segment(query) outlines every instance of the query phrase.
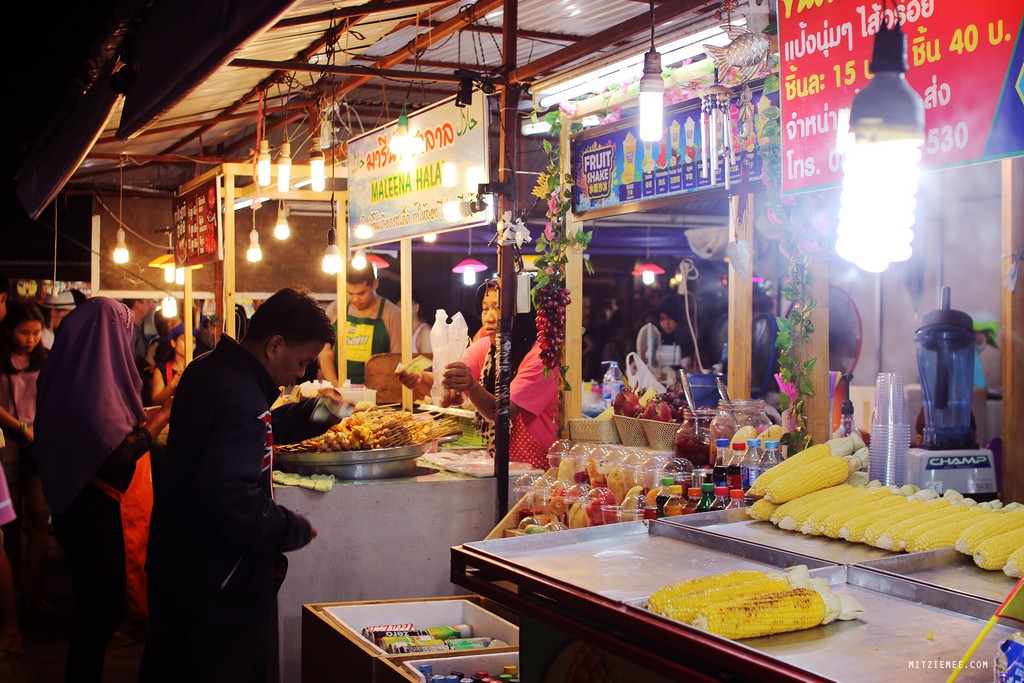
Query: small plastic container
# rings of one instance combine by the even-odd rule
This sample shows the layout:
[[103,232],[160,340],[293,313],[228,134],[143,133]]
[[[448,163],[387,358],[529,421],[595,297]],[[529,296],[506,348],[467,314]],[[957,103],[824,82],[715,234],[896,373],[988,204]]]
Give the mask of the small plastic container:
[[557,469],[561,463],[562,459],[570,452],[573,442],[567,439],[559,439],[552,443],[547,452],[547,456],[550,467]]
[[594,526],[604,524],[605,522],[604,508],[610,506],[617,506],[614,496],[609,489],[602,487],[593,487],[582,499],[582,504],[590,525]]
[[734,509],[747,507],[744,495],[744,491],[740,489],[732,489],[729,493],[729,501],[725,509]]

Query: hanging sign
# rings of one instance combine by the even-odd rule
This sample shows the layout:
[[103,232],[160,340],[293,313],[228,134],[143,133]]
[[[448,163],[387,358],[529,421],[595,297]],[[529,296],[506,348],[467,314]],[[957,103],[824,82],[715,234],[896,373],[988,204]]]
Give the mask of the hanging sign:
[[820,0],[781,0],[779,4],[779,33],[783,178],[783,191],[790,194],[841,184],[841,156],[835,151],[837,124],[847,115],[855,93],[868,85],[871,75],[868,69],[875,35],[882,20],[898,17],[909,46],[907,82],[925,101],[925,140],[921,164],[926,168],[943,168],[1016,155],[1024,153],[1024,45],[1021,32],[1024,2],[1000,0],[911,0],[893,5],[888,3],[824,2]]
[[[575,135],[571,142],[571,156],[574,180],[573,213],[593,218],[643,209],[649,200],[667,199],[704,190],[737,188],[743,179],[742,168],[746,168],[747,182],[760,186],[762,161],[758,153],[764,120],[761,114],[767,107],[777,105],[777,93],[764,94],[759,84],[750,90],[750,100],[743,99],[741,89],[734,88],[727,105],[723,96],[720,121],[728,110],[732,154],[722,145],[721,122],[712,137],[709,124],[702,125],[702,102],[697,98],[665,109],[662,139],[656,142],[644,142],[639,139],[638,125],[635,118],[624,123],[594,128]],[[711,149],[713,144],[718,156],[713,173]]]
[[[348,141],[348,195],[350,244],[357,246],[385,243],[408,237],[487,223],[485,212],[478,212],[450,222],[443,216],[442,207],[448,202],[469,202],[475,198],[479,184],[489,182],[488,146],[486,97],[477,91],[472,103],[465,107],[456,107],[454,97],[408,115],[409,134],[418,141],[419,148],[416,153],[402,153],[395,141],[396,121]],[[372,238],[357,238],[354,233],[357,225],[368,225],[372,230]]]
[[173,202],[174,234],[174,252],[176,268],[190,267],[223,260],[223,236],[221,228],[221,207],[220,190],[221,176],[218,175],[180,195],[176,196]]

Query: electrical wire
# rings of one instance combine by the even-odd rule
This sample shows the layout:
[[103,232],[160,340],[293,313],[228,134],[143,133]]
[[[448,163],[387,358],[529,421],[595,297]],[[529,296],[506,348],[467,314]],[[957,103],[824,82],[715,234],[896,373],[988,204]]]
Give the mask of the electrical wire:
[[165,249],[166,245],[159,244],[151,241],[122,221],[120,217],[115,215],[112,210],[102,199],[98,192],[93,191],[93,196],[97,202],[105,212],[113,218],[120,227],[133,234],[139,239],[147,244],[161,249]]

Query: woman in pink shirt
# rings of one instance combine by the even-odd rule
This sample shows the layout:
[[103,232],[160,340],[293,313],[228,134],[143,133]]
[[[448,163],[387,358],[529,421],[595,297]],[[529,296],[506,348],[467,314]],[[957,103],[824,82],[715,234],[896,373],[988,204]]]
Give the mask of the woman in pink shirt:
[[[527,463],[536,469],[548,469],[547,450],[556,438],[558,411],[558,378],[556,374],[545,375],[536,336],[535,314],[518,314],[513,321],[510,365],[512,374],[510,389],[511,440],[509,457],[511,461]],[[480,302],[483,336],[467,348],[462,361],[449,364],[444,370],[443,381],[445,388],[465,393],[477,411],[477,430],[488,440],[489,448],[493,453],[494,423],[496,416],[496,377],[497,373],[496,340],[500,316],[497,280],[487,280],[477,289]],[[433,375],[426,373],[401,375],[402,382],[411,388],[420,382],[428,388],[433,382]]]

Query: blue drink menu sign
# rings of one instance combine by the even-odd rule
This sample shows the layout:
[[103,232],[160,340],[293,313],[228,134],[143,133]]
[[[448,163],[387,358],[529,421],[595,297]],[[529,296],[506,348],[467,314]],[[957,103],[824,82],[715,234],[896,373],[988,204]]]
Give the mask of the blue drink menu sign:
[[[716,182],[712,183],[709,156],[702,160],[702,145],[710,145],[711,140],[703,141],[701,130],[701,100],[695,99],[667,108],[665,112],[663,134],[659,142],[640,141],[636,119],[588,130],[576,135],[571,142],[571,156],[574,179],[573,210],[575,214],[596,217],[643,209],[643,202],[712,189],[718,190],[727,188],[724,172],[727,168],[730,185],[739,185],[745,166],[748,181],[760,181],[762,160],[758,154],[765,120],[763,113],[769,106],[778,106],[778,92],[765,94],[760,87],[751,89],[750,103],[740,103],[738,92],[731,97],[729,107],[735,163],[726,163],[720,148]],[[741,109],[744,116],[749,125],[740,125]]]

